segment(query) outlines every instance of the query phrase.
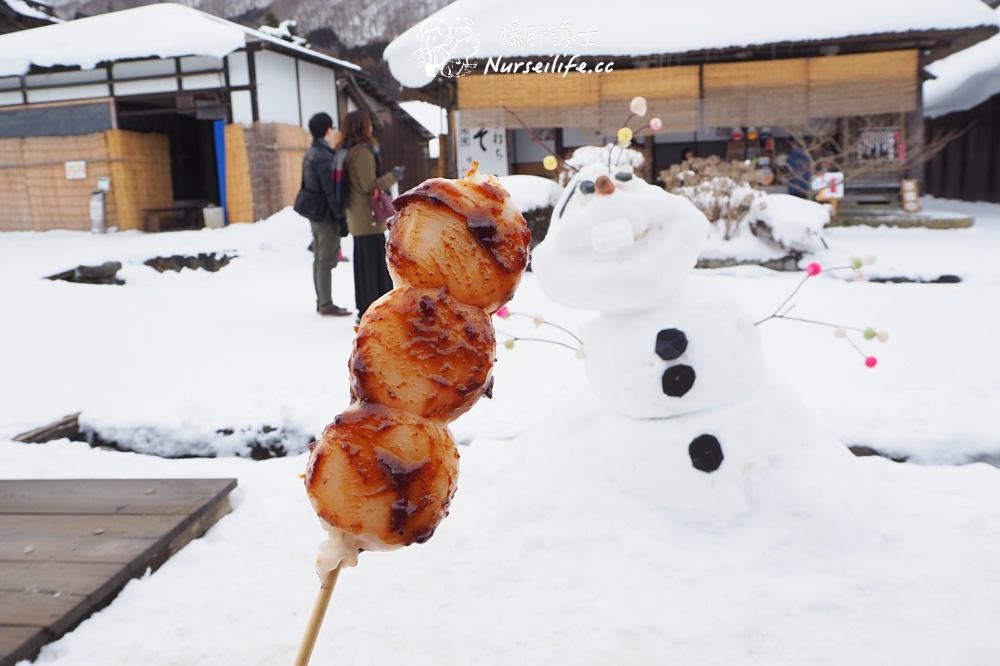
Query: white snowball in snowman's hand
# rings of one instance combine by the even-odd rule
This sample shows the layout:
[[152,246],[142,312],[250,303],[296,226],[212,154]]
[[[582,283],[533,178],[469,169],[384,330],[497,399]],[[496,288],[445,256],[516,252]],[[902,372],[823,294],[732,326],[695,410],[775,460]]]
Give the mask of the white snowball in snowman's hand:
[[[541,287],[554,300],[566,306],[614,312],[630,311],[652,307],[671,298],[695,264],[708,235],[709,223],[703,214],[685,198],[670,194],[640,179],[630,172],[606,163],[587,165],[571,180],[555,208],[546,238],[533,252],[532,267]],[[609,177],[615,186],[604,192],[594,184],[602,176]]]

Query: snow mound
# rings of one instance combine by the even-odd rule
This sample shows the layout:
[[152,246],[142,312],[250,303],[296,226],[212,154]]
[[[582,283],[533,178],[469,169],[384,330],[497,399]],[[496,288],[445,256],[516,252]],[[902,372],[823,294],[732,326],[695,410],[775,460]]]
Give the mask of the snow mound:
[[[755,234],[760,236],[762,232],[781,247],[790,251],[800,253],[812,252],[822,248],[821,232],[831,220],[829,207],[823,204],[786,194],[769,194],[756,199],[751,204],[747,220]],[[766,225],[766,231],[759,228],[761,224]]]
[[499,177],[500,182],[510,195],[516,207],[523,213],[528,211],[552,207],[558,200],[563,190],[559,184],[548,178],[529,175],[513,175]]

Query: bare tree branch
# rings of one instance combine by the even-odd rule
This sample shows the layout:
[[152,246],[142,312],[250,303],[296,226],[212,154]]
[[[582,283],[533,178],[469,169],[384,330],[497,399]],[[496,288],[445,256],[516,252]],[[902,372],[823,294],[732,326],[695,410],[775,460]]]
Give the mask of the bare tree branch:
[[800,125],[787,127],[790,140],[804,151],[807,159],[810,178],[806,179],[810,198],[816,197],[811,181],[816,174],[831,171],[843,172],[845,184],[857,183],[881,177],[890,181],[898,181],[907,170],[927,163],[963,132],[950,132],[936,135],[926,141],[921,137],[907,137],[905,119],[899,115],[888,115],[814,120]]

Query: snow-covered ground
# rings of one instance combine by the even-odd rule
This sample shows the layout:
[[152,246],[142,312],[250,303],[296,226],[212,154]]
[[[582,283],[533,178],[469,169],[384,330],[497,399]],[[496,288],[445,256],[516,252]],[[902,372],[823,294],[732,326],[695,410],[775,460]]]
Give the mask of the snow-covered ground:
[[[426,545],[362,556],[358,567],[342,573],[312,661],[318,664],[614,664],[781,665],[824,664],[993,665],[1000,650],[1000,469],[967,460],[1000,456],[1000,355],[994,350],[1000,298],[1000,206],[922,200],[928,209],[973,213],[976,226],[958,230],[837,228],[826,231],[830,250],[809,260],[840,267],[854,256],[876,255],[871,276],[962,277],[959,284],[887,284],[853,281],[847,271],[811,277],[795,297],[795,316],[890,331],[888,343],[862,343],[880,361],[874,370],[829,328],[773,319],[760,326],[769,365],[789,387],[776,401],[699,416],[771,441],[795,439],[800,450],[777,449],[758,459],[730,451],[721,470],[708,476],[692,469],[686,453],[661,441],[662,423],[610,415],[589,390],[581,361],[560,346],[523,342],[499,350],[493,401],[482,401],[452,426],[462,457],[462,477],[450,515]],[[318,586],[312,563],[323,534],[301,487],[304,454],[258,462],[225,454],[241,451],[220,429],[256,431],[266,425],[313,436],[348,404],[347,360],[353,335],[352,318],[321,318],[314,313],[308,225],[288,210],[260,224],[160,234],[11,233],[0,236],[0,478],[237,477],[233,513],[66,637],[46,647],[36,663],[71,666],[280,664],[292,662]],[[9,441],[16,434],[79,410],[86,425],[168,454],[172,443],[208,442],[219,458],[172,459],[102,450],[67,441],[30,446]],[[733,293],[757,319],[765,318],[795,289],[804,275],[743,267],[696,273]],[[548,301],[529,272],[510,308],[575,329],[588,315]],[[221,272],[158,273],[141,263],[149,257],[214,251],[239,255]],[[118,260],[125,286],[81,285],[42,279],[63,269]],[[496,323],[501,341],[508,335],[563,337],[560,332],[513,317]],[[907,456],[923,464],[896,464],[880,458],[854,458],[833,439]],[[350,263],[334,270],[334,302],[353,306]],[[764,425],[788,414],[787,432]],[[816,419],[800,416],[797,398]]]

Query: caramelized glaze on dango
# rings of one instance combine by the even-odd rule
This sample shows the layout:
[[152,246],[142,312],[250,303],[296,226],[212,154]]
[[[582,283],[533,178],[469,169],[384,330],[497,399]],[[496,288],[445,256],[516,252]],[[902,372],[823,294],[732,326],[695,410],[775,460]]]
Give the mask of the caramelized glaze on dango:
[[321,545],[317,566],[320,573],[356,564],[358,551],[386,550],[426,541],[446,514],[456,487],[458,455],[446,424],[469,409],[481,395],[490,396],[496,339],[489,316],[511,298],[527,263],[530,234],[523,218],[495,177],[479,176],[475,163],[463,180],[432,179],[395,200],[399,211],[391,222],[386,248],[388,265],[396,288],[371,305],[359,323],[350,361],[352,405],[331,423],[313,448],[305,476],[308,495],[330,538]]
[[356,400],[378,403],[429,418],[452,420],[468,410],[480,396],[490,393],[495,345],[494,331],[489,316],[480,308],[468,305],[449,295],[445,288],[425,289],[407,287],[390,291],[370,307],[360,322],[350,361],[352,395]]
[[445,515],[456,488],[459,457],[447,428],[438,422],[372,403],[356,403],[342,413],[325,430],[309,461],[306,477],[307,491],[317,513],[323,521],[353,535],[357,548],[363,550],[386,550],[428,540]]
[[387,265],[396,285],[409,285],[427,288],[444,287],[462,302],[480,307],[490,313],[496,311],[512,298],[529,258],[530,233],[523,217],[495,177],[468,176],[462,180],[430,179],[396,199],[394,203],[398,211],[391,223],[386,248]]

